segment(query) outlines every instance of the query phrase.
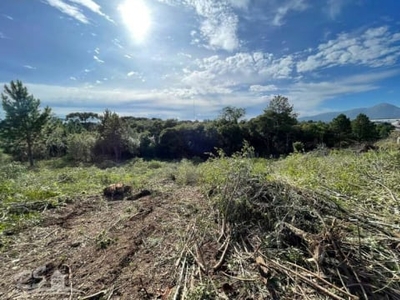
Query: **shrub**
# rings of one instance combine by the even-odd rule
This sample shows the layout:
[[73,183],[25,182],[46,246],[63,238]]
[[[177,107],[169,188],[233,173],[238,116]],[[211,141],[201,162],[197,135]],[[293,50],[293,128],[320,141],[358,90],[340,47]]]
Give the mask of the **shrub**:
[[293,143],[293,148],[294,152],[298,153],[300,152],[304,152],[304,143],[300,142],[301,141],[297,141]]
[[96,142],[96,137],[92,133],[84,132],[85,133],[73,134],[68,137],[67,144],[67,152],[68,158],[74,161],[85,162],[90,162],[93,160],[92,151]]

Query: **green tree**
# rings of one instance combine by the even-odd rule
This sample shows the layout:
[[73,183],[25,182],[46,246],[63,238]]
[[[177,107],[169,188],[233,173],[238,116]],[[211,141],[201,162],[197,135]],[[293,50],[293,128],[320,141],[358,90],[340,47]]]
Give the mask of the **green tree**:
[[5,142],[12,145],[21,151],[26,150],[30,166],[34,166],[33,155],[33,149],[36,139],[42,134],[42,130],[50,118],[51,110],[48,106],[42,111],[39,109],[40,105],[40,100],[29,94],[27,89],[20,80],[15,81],[17,82],[11,81],[9,86],[5,85],[4,88],[4,93],[1,94],[2,100],[2,106],[5,113],[5,118],[2,125],[1,136]]
[[359,142],[366,141],[372,141],[378,138],[378,135],[375,124],[371,122],[367,115],[361,113],[351,122],[351,126],[353,135]]
[[303,142],[305,146],[305,150],[311,150],[322,144],[333,146],[334,143],[330,142],[333,138],[331,131],[328,124],[321,121],[316,122],[312,121],[308,121],[306,122],[302,122],[295,126],[297,130],[297,139]]
[[162,158],[171,159],[177,159],[182,158],[187,156],[187,144],[184,135],[182,134],[183,130],[183,126],[175,126],[177,127],[167,128],[162,130],[157,147],[157,155]]
[[222,123],[226,123],[237,124],[239,120],[240,119],[245,116],[246,111],[242,108],[237,108],[232,106],[228,106],[223,108],[218,119],[218,121]]
[[267,155],[273,154],[275,155],[292,152],[292,144],[295,131],[294,127],[297,123],[297,114],[293,112],[293,107],[289,102],[288,98],[277,94],[270,102],[263,114],[253,119],[249,123],[249,128],[250,134],[255,143],[253,144],[258,152],[262,148],[261,152]]
[[352,130],[351,122],[349,118],[344,114],[339,114],[338,116],[331,121],[330,126],[340,146],[342,146],[342,143],[351,136]]
[[99,139],[99,145],[102,151],[102,154],[105,155],[112,153],[116,161],[119,161],[124,147],[124,137],[126,128],[124,120],[120,118],[118,114],[107,109],[101,117],[101,122],[98,127]]
[[215,123],[219,136],[219,144],[218,146],[222,148],[227,155],[230,155],[242,149],[244,139],[243,134],[243,129],[238,120],[245,116],[245,109],[241,108],[237,108],[232,106],[228,106],[223,108],[218,118]]
[[297,114],[293,112],[293,105],[290,104],[288,98],[281,95],[276,95],[270,102],[266,110],[264,111],[270,111],[275,113],[276,114],[283,116],[283,117],[292,119],[292,123],[296,123]]
[[56,117],[52,116],[44,127],[42,131],[43,133],[43,137],[40,142],[42,149],[42,157],[46,158],[53,157],[60,157],[65,155],[67,150],[67,133],[64,125],[61,119]]
[[384,122],[386,123],[380,123],[376,124],[376,128],[379,138],[383,139],[389,137],[392,131],[394,131],[395,128],[396,127],[389,123]]

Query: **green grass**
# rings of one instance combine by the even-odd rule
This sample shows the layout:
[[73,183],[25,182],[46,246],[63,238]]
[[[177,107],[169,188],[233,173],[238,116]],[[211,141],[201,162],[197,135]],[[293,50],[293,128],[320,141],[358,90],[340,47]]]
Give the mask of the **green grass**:
[[44,208],[53,207],[68,201],[78,201],[84,195],[101,195],[104,187],[110,184],[120,182],[131,185],[136,189],[151,189],[155,188],[159,179],[168,176],[168,172],[179,172],[175,165],[163,162],[146,162],[140,159],[135,159],[121,166],[105,169],[101,169],[95,166],[60,167],[57,161],[41,161],[34,170],[27,168],[24,164],[14,163],[4,164],[0,169],[0,238],[3,232],[12,232],[23,228],[25,223],[38,222],[40,218],[40,213]]
[[[3,164],[0,168],[0,232],[11,229],[23,227],[24,222],[36,222],[44,205],[36,205],[37,202],[48,204],[53,207],[66,201],[75,201],[84,195],[100,195],[104,186],[112,183],[121,182],[132,185],[136,189],[161,189],[160,179],[174,179],[178,185],[199,185],[206,191],[224,185],[234,175],[257,177],[262,181],[281,181],[297,187],[328,195],[346,208],[377,214],[392,219],[399,219],[400,177],[400,153],[397,149],[357,154],[350,151],[331,151],[326,157],[316,153],[296,153],[279,160],[268,160],[253,157],[250,147],[232,157],[227,157],[222,154],[203,163],[195,164],[187,160],[175,163],[152,161],[148,162],[141,159],[135,159],[120,166],[104,169],[93,166],[64,166],[56,160],[40,162],[35,169],[29,169],[22,164],[11,162]],[[28,205],[29,209],[14,209],[17,204]]]
[[[335,259],[324,260],[325,271],[333,268],[340,257],[334,247],[340,247],[353,271],[369,277],[383,296],[391,288],[399,290],[393,274],[398,274],[397,256],[385,239],[391,236],[388,231],[398,232],[400,221],[399,203],[400,195],[400,153],[397,149],[389,147],[382,151],[358,154],[348,150],[304,153],[296,153],[277,160],[255,158],[251,147],[245,147],[242,152],[227,158],[222,152],[202,164],[184,160],[173,163],[136,159],[118,166],[106,168],[89,165],[67,166],[57,160],[40,162],[35,169],[30,169],[21,164],[8,162],[0,166],[0,248],[8,249],[9,236],[23,228],[37,224],[41,221],[41,211],[46,208],[53,207],[91,195],[102,195],[102,188],[117,181],[132,185],[134,189],[149,189],[161,195],[165,191],[178,190],[184,186],[198,186],[209,196],[209,205],[203,209],[191,203],[182,203],[181,215],[195,218],[198,237],[213,238],[215,234],[220,235],[215,220],[226,220],[229,225],[229,241],[236,251],[228,251],[226,259],[230,274],[238,274],[244,269],[250,275],[255,265],[246,259],[248,252],[243,256],[237,255],[244,244],[243,237],[252,237],[259,242],[259,251],[265,255],[266,259],[297,264],[314,272],[316,266],[308,260],[312,243],[300,237],[299,231],[305,232],[316,241],[322,241]],[[191,298],[212,299],[216,297],[213,278],[204,276],[188,294]],[[102,231],[95,237],[96,247],[105,250],[118,240],[112,238],[108,231]],[[255,282],[244,282],[240,284],[243,292],[266,287]],[[283,286],[289,279],[278,272],[274,280]],[[145,242],[149,245],[156,245],[160,240],[150,238]],[[181,231],[183,241],[187,232]],[[364,275],[368,267],[371,275]],[[282,294],[291,292],[281,289]],[[337,209],[332,200],[342,209]],[[131,213],[131,207],[124,213]],[[166,219],[159,222],[171,222]]]
[[310,190],[330,196],[343,204],[347,207],[352,209],[369,211],[372,213],[381,213],[390,218],[398,206],[398,200],[400,197],[400,152],[396,151],[385,151],[371,152],[359,154],[348,151],[332,151],[328,156],[317,156],[312,153],[304,154],[292,154],[288,158],[275,162],[270,176],[274,179],[284,181],[292,185]]

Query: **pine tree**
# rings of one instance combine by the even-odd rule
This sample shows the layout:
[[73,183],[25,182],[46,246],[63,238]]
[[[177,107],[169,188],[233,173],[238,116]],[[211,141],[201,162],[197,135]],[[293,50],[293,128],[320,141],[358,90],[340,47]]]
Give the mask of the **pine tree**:
[[43,128],[50,118],[51,110],[49,107],[45,107],[44,112],[40,111],[40,100],[29,94],[27,89],[20,80],[15,81],[17,82],[11,81],[9,86],[5,85],[4,88],[4,93],[1,94],[2,100],[2,106],[5,113],[5,118],[2,122],[0,134],[4,142],[12,146],[20,151],[26,149],[30,166],[34,165],[33,156],[33,149],[35,141],[41,134]]
[[354,119],[351,124],[352,128],[352,132],[355,137],[359,142],[366,141],[372,141],[378,138],[378,132],[377,132],[375,124],[371,122],[367,115],[361,113],[356,117],[355,121]]
[[339,143],[340,146],[342,146],[342,143],[350,138],[352,132],[351,121],[345,114],[339,114],[338,116],[331,121],[330,126]]

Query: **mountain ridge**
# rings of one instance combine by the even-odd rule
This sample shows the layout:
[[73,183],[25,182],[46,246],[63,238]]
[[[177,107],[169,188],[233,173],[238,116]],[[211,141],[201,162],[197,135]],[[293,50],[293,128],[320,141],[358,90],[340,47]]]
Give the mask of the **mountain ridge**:
[[355,119],[360,113],[367,115],[371,120],[378,119],[400,119],[400,107],[389,103],[380,103],[371,107],[366,107],[356,108],[344,111],[340,111],[330,112],[319,114],[311,116],[307,116],[298,118],[299,121],[318,121],[329,122],[340,114],[344,114],[351,119]]

